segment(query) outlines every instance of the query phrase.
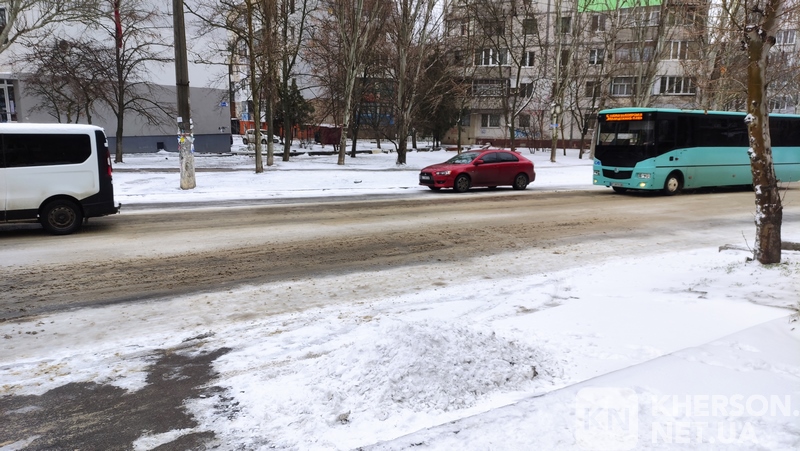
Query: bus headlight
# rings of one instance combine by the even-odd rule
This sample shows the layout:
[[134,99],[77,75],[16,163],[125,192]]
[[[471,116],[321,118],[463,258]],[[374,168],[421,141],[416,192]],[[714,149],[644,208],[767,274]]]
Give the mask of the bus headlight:
[[600,170],[595,169],[593,172],[594,174],[592,175],[599,176],[600,174]]
[[637,178],[644,179],[650,179],[652,175],[651,173],[637,173],[636,176]]

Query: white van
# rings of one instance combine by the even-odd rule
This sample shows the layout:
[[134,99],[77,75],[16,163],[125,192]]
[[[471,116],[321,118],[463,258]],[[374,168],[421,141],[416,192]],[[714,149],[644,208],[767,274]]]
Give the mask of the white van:
[[104,130],[93,125],[56,124],[0,123],[0,218],[3,222],[38,221],[46,231],[58,235],[68,234],[80,229],[84,219],[118,213],[120,207],[114,204],[110,154]]

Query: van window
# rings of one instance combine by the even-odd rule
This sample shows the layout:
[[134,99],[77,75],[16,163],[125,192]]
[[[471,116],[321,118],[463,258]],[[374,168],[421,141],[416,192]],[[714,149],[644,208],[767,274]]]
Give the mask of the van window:
[[87,160],[91,155],[91,145],[90,136],[86,134],[59,134],[55,135],[41,134],[1,134],[5,156],[5,167],[43,166],[69,164],[78,164]]

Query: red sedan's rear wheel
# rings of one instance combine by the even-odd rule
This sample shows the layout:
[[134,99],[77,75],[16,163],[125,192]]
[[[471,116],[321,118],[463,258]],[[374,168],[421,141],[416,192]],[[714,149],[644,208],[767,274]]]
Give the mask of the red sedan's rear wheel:
[[512,184],[513,189],[518,190],[524,190],[527,186],[529,182],[529,180],[526,174],[522,173],[520,173],[515,177],[513,185]]

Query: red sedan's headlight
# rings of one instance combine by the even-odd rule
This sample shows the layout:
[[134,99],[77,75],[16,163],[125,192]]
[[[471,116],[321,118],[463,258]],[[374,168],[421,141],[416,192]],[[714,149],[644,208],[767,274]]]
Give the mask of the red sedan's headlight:
[[447,171],[439,171],[435,172],[435,175],[440,176],[447,176],[451,174],[451,171],[449,170],[445,170]]

